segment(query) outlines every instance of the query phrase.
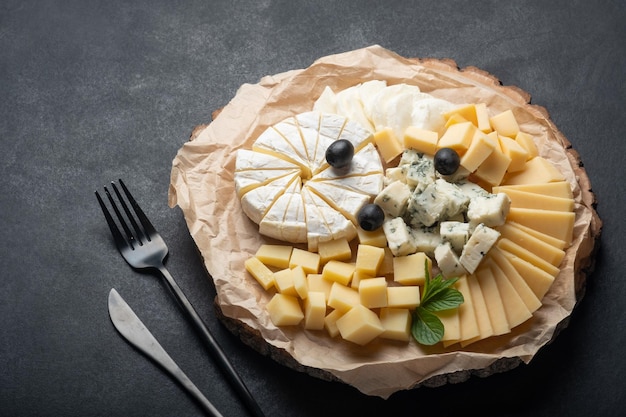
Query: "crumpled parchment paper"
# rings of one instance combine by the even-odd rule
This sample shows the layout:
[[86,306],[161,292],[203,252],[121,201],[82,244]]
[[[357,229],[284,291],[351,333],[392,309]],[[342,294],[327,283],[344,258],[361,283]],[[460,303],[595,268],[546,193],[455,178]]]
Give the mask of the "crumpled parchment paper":
[[[307,68],[264,77],[256,84],[244,84],[214,120],[181,148],[173,161],[169,199],[170,206],[178,205],[182,210],[192,237],[200,251],[208,271],[216,286],[219,306],[225,316],[236,320],[258,331],[268,344],[283,350],[304,366],[323,370],[366,394],[386,398],[397,391],[411,388],[434,377],[488,368],[501,358],[517,358],[526,363],[553,338],[558,328],[564,325],[583,292],[585,273],[601,223],[592,207],[593,199],[585,172],[578,167],[577,154],[566,151],[571,146],[550,120],[545,109],[527,104],[531,97],[514,87],[504,87],[493,77],[473,67],[460,71],[452,61],[406,59],[377,45],[366,48],[321,58]],[[248,148],[263,130],[289,116],[311,110],[314,102],[327,85],[335,91],[372,79],[385,80],[390,84],[405,83],[419,86],[422,91],[458,104],[486,102],[492,114],[511,108],[520,123],[520,129],[534,136],[542,155],[554,163],[571,184],[577,202],[574,240],[561,266],[562,270],[533,318],[506,335],[487,339],[464,348],[425,348],[414,342],[400,343],[380,340],[363,347],[328,337],[325,331],[305,331],[300,327],[278,328],[271,323],[264,307],[271,297],[245,271],[244,262],[263,243],[272,241],[258,234],[258,226],[247,218],[235,193],[233,177],[237,149]]]

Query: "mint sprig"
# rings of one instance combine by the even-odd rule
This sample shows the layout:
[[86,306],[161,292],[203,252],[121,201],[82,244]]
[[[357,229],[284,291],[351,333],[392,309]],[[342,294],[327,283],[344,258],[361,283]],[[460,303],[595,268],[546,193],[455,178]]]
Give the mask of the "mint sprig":
[[428,345],[433,345],[439,342],[443,338],[445,329],[443,324],[435,312],[456,308],[464,302],[464,297],[459,291],[451,287],[459,280],[456,278],[444,279],[441,273],[431,280],[427,266],[426,271],[425,283],[420,305],[414,311],[411,331],[413,336],[419,344]]

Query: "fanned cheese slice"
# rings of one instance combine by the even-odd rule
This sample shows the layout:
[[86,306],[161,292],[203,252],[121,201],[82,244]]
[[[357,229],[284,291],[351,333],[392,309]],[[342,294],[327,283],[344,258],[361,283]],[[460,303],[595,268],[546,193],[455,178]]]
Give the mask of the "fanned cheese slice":
[[[236,190],[241,200],[244,213],[260,227],[260,234],[294,243],[309,243],[309,248],[316,248],[319,242],[343,238],[350,240],[356,236],[357,213],[363,205],[367,203],[383,189],[384,169],[378,153],[372,142],[373,137],[368,129],[341,115],[323,113],[312,111],[290,117],[266,129],[254,142],[251,150],[238,150],[235,173]],[[326,151],[331,144],[341,138],[351,142],[355,149],[355,154],[348,169],[336,169],[329,166],[325,159]]]

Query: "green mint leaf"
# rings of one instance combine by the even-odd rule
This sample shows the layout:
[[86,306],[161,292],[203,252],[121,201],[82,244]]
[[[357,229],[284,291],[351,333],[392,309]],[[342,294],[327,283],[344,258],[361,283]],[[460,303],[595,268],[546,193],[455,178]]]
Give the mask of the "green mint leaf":
[[436,297],[430,299],[423,307],[425,309],[432,312],[453,309],[458,307],[464,302],[464,298],[461,292],[453,288],[446,288],[439,292],[438,292]]
[[436,344],[443,338],[444,332],[444,327],[440,319],[436,315],[429,311],[419,307],[414,311],[413,318],[412,327],[411,329],[413,337],[421,344],[430,346]]
[[425,305],[429,303],[432,299],[438,299],[441,292],[445,291],[455,283],[458,281],[458,278],[453,278],[444,280],[440,273],[437,277],[431,280],[427,289],[425,286],[425,290],[421,300],[421,305]]

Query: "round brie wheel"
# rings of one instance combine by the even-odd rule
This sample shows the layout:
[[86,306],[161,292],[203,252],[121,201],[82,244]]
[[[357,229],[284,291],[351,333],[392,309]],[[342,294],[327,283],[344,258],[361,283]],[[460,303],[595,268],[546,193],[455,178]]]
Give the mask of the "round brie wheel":
[[[234,176],[236,190],[246,216],[259,225],[260,234],[291,243],[307,243],[309,250],[316,250],[318,243],[343,238],[350,240],[356,236],[357,215],[360,209],[382,190],[384,176],[382,163],[372,143],[373,136],[369,131],[343,116],[310,111],[287,118],[267,128],[253,143],[252,150],[240,149],[237,154]],[[355,153],[349,166],[341,169],[330,166],[325,159],[326,150],[334,142],[342,139],[348,140],[354,147]]]

